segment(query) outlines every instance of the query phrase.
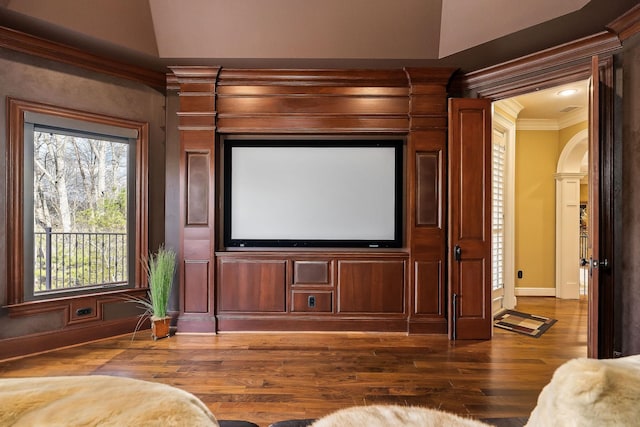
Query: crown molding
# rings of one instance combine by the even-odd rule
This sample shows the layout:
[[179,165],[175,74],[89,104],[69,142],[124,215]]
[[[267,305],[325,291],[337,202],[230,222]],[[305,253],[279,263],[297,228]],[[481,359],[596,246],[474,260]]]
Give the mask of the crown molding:
[[166,81],[164,73],[101,57],[73,47],[44,39],[4,27],[0,27],[0,47],[46,59],[72,65],[84,69],[137,82],[161,91],[165,91]]
[[588,113],[584,108],[582,110],[570,113],[560,119],[517,119],[517,130],[551,131],[559,131],[568,127],[584,122],[588,120]]
[[588,121],[588,110],[585,108],[581,108],[581,109],[571,112],[565,115],[565,116],[558,120],[558,124],[560,129],[564,129],[564,128],[578,124],[583,122]]
[[558,120],[554,119],[518,119],[516,122],[516,128],[519,132],[521,130],[532,131],[560,131]]
[[591,74],[591,57],[596,56],[603,56],[612,54],[619,50],[622,46],[617,36],[611,32],[605,31],[596,34],[497,65],[462,75],[458,83],[460,87],[469,92],[475,93],[479,96],[498,100],[530,92],[534,89],[541,89],[588,78]]
[[631,37],[636,34],[640,33],[640,4],[638,4],[606,26],[606,28],[617,34],[618,38],[623,41]]
[[514,99],[510,98],[499,101],[499,105],[501,109],[516,120],[520,112],[525,107]]

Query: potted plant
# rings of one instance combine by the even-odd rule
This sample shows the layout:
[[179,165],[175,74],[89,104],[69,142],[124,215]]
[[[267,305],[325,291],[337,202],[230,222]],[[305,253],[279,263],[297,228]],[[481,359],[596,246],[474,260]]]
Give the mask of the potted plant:
[[128,297],[127,300],[138,304],[145,311],[140,315],[140,319],[136,327],[136,332],[142,323],[149,317],[151,324],[152,337],[155,340],[169,336],[171,319],[167,314],[167,307],[174,276],[176,261],[176,255],[174,251],[161,245],[155,255],[151,254],[147,262],[143,263],[148,277],[148,283],[149,289],[147,298]]

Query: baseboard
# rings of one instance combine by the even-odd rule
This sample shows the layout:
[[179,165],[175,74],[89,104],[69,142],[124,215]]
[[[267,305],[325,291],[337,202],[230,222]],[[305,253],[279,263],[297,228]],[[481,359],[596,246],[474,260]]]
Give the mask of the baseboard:
[[515,296],[529,296],[552,297],[556,297],[556,288],[526,287],[515,287]]
[[[0,341],[0,361],[7,359],[58,349],[63,347],[86,343],[97,340],[130,333],[134,331],[138,320],[137,317],[105,321],[101,321],[88,325],[83,325],[63,330],[58,330],[35,334],[4,339]],[[149,325],[144,325],[142,329],[148,329]]]

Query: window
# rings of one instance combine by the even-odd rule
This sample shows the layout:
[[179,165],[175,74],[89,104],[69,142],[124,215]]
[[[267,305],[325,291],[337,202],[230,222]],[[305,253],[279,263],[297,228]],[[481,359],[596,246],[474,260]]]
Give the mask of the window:
[[492,290],[498,290],[504,286],[504,250],[505,232],[504,228],[505,178],[505,158],[506,154],[505,135],[498,131],[494,130],[494,136],[492,146]]
[[146,232],[146,153],[148,129],[146,124],[10,99],[9,177],[10,181],[8,216],[11,222],[9,228],[10,269],[9,274],[9,304],[15,304],[146,286],[139,262],[147,251]]

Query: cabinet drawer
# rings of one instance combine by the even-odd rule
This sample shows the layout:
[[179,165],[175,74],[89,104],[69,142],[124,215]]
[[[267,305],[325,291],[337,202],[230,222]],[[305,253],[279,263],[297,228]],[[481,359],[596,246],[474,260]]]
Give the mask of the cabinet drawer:
[[332,312],[332,292],[321,292],[305,291],[307,292],[292,291],[292,305],[291,312]]
[[311,284],[313,285],[324,284],[331,285],[331,261],[327,261],[323,260],[319,261],[307,260],[293,260],[293,285],[299,285]]

